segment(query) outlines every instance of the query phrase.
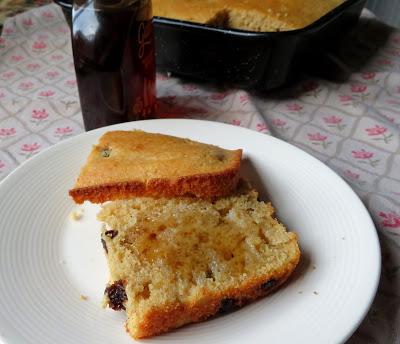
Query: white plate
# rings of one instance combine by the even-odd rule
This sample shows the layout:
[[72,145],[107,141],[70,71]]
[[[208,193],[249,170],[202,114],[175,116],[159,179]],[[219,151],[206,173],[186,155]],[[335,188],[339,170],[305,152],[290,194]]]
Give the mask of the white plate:
[[[302,252],[301,262],[293,277],[286,286],[270,296],[231,314],[198,324],[187,326],[171,333],[150,339],[146,343],[315,343],[338,343],[346,340],[357,327],[365,315],[376,292],[380,271],[380,251],[376,231],[369,215],[361,202],[346,183],[326,166],[301,150],[272,137],[242,128],[211,122],[187,120],[153,120],[116,125],[111,129],[128,129],[135,128],[185,137],[230,148],[244,148],[244,160],[243,171],[263,193],[270,196],[282,221],[299,235]],[[0,334],[5,344],[21,343],[52,344],[133,343],[123,328],[124,314],[102,309],[99,305],[107,278],[107,267],[100,242],[99,225],[95,219],[97,207],[86,204],[83,219],[77,222],[69,219],[70,212],[76,208],[67,194],[96,139],[110,127],[80,135],[50,148],[21,166],[0,184]],[[80,295],[87,295],[88,301],[80,300]]]

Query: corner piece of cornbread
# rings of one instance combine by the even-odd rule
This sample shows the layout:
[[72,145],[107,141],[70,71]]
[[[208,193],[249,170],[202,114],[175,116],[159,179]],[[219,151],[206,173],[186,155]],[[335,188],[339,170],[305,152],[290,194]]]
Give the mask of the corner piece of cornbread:
[[74,186],[69,193],[76,203],[82,203],[87,200],[96,203],[139,196],[160,197],[173,197],[190,196],[202,198],[207,198],[225,196],[234,190],[238,180],[242,154],[242,150],[227,150],[219,147],[172,136],[150,133],[138,130],[132,131],[111,131],[104,134],[98,144],[94,146]]

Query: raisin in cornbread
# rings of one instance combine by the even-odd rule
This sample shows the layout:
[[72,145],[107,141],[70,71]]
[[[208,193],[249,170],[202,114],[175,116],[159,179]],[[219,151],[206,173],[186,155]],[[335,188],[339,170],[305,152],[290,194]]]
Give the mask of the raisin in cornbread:
[[302,28],[312,23],[334,8],[343,3],[343,0],[153,0],[153,14],[157,16],[225,27],[229,28],[253,31],[284,31],[298,29]]
[[82,169],[74,187],[69,193],[77,203],[82,203],[86,200],[96,203],[119,199],[126,199],[136,196],[166,197],[187,196],[194,196],[202,198],[225,196],[235,189],[238,180],[242,154],[242,150],[227,150],[214,146],[176,137],[150,133],[136,130],[134,131],[112,131],[104,134],[97,145],[93,147],[86,164]]
[[107,305],[116,310],[126,310],[128,319],[126,325],[128,332],[135,338],[149,337],[192,322],[198,322],[218,313],[223,313],[244,305],[271,292],[285,282],[298,263],[300,255],[296,234],[287,231],[273,216],[274,210],[271,204],[258,201],[256,192],[245,188],[233,195],[213,201],[186,198],[166,199],[139,198],[125,201],[116,201],[105,204],[97,217],[106,224],[102,234],[102,242],[107,254],[111,280],[105,292]]

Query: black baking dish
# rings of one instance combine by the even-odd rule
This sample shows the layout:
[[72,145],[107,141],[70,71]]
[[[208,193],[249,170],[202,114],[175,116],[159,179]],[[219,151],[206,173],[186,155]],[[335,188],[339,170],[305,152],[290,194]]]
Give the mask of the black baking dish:
[[[241,88],[267,90],[282,86],[295,72],[300,70],[311,61],[315,61],[325,48],[333,45],[340,39],[344,37],[357,22],[365,4],[366,0],[346,0],[345,2],[328,13],[312,24],[302,29],[282,32],[253,32],[238,30],[223,29],[196,23],[158,17],[154,17],[154,23],[156,46],[156,58],[158,70],[172,73],[177,75],[205,81],[228,83]],[[56,1],[62,6],[67,18],[70,18],[71,5],[69,0]]]

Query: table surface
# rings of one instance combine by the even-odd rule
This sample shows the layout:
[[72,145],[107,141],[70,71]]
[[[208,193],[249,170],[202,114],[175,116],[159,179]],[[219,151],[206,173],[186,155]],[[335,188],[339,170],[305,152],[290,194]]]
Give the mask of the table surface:
[[[343,42],[334,57],[351,73],[347,81],[340,83],[306,76],[295,84],[277,92],[256,95],[240,90],[193,83],[161,74],[157,75],[157,89],[160,108],[159,118],[197,118],[223,122],[245,127],[280,138],[301,148],[323,161],[345,179],[366,205],[376,225],[380,237],[383,255],[382,276],[378,293],[370,311],[359,329],[348,343],[400,343],[400,86],[400,32],[388,27],[365,12],[357,28]],[[0,180],[23,162],[47,147],[84,131],[71,53],[69,30],[60,10],[56,5],[48,5],[13,16],[5,22],[0,42]]]
[[0,30],[7,17],[12,17],[12,16],[25,11],[31,8],[34,8],[43,5],[48,4],[52,2],[52,0],[0,0]]

